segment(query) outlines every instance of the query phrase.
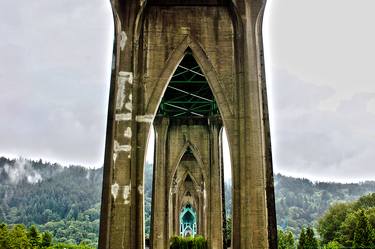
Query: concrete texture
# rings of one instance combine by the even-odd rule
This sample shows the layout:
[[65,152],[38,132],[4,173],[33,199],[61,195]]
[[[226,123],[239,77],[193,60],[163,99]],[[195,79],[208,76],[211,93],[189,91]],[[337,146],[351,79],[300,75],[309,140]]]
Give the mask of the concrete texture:
[[154,123],[156,142],[154,173],[152,222],[151,237],[152,248],[157,249],[168,248],[169,240],[171,236],[180,234],[179,213],[185,205],[189,204],[196,210],[198,220],[197,224],[198,234],[203,235],[208,241],[211,248],[223,249],[223,214],[222,199],[223,195],[222,186],[222,150],[220,146],[220,135],[222,124],[220,117],[202,118],[172,118],[156,116]]
[[[104,174],[99,246],[104,249],[144,249],[143,176],[145,152],[151,122],[160,122],[155,119],[157,109],[170,78],[189,47],[206,77],[218,104],[223,124],[226,128],[231,154],[232,167],[233,221],[232,249],[276,248],[276,225],[274,201],[272,165],[263,59],[261,28],[262,18],[265,2],[261,0],[217,1],[156,0],[148,2],[131,0],[127,1],[112,0],[115,25],[114,60],[113,65],[108,120]],[[208,219],[205,234],[210,235],[208,230],[218,226]],[[163,224],[161,229],[162,237],[169,233],[171,228]],[[220,248],[220,240],[215,238],[210,244],[211,248]],[[209,154],[218,160],[218,149],[213,147]],[[166,176],[159,184],[169,191],[166,180],[171,178]],[[162,207],[154,218],[167,215]],[[173,153],[160,147],[160,156]],[[217,138],[213,137],[204,141],[214,145]],[[210,134],[216,129],[208,125]],[[167,170],[162,169],[159,174],[168,174]],[[211,185],[214,189],[220,183],[216,182]],[[159,193],[166,196],[169,192]],[[220,213],[219,209],[211,212]]]

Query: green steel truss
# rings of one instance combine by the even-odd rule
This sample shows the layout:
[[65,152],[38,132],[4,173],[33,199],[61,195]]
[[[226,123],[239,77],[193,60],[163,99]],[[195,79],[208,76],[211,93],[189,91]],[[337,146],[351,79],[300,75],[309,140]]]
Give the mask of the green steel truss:
[[159,108],[158,113],[167,116],[177,118],[181,117],[182,118],[197,116],[198,117],[207,117],[213,115],[218,114],[218,108],[214,96],[205,77],[198,64],[190,52],[188,52],[185,56],[176,70],[171,80],[161,101]]

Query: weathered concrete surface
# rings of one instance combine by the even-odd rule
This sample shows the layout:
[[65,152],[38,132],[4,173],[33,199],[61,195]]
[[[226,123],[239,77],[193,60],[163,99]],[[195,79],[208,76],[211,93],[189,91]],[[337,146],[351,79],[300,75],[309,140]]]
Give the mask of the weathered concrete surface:
[[112,73],[105,160],[99,248],[124,249],[144,249],[143,178],[145,151],[150,126],[169,80],[188,47],[191,51],[208,80],[219,107],[227,132],[231,154],[233,191],[233,228],[232,249],[276,248],[276,228],[271,157],[262,50],[261,27],[262,15],[265,2],[261,0],[240,0],[233,2],[211,0],[207,2],[196,0],[192,2],[167,0],[150,2],[113,0],[115,27],[114,65]]
[[169,238],[174,235],[179,235],[179,213],[185,205],[190,204],[197,212],[198,220],[197,225],[198,233],[207,238],[211,248],[222,249],[223,245],[222,214],[223,210],[222,203],[222,151],[220,145],[220,134],[222,123],[220,117],[202,118],[191,118],[171,119],[157,116],[154,122],[156,141],[156,152],[154,170],[153,208],[152,215],[151,242],[154,249],[161,249],[168,248]]

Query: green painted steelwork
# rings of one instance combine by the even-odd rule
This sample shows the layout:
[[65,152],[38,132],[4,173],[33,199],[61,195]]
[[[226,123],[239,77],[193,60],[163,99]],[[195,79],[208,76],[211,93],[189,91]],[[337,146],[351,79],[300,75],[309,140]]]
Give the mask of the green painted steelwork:
[[208,83],[201,69],[190,51],[188,51],[173,75],[159,106],[158,113],[166,116],[178,118],[191,117],[195,116],[202,117],[207,117],[213,115],[220,113],[219,112],[215,99]]
[[197,222],[196,213],[193,207],[189,204],[188,204],[181,210],[180,215],[180,235],[186,237],[192,236],[194,237],[196,235],[197,231]]

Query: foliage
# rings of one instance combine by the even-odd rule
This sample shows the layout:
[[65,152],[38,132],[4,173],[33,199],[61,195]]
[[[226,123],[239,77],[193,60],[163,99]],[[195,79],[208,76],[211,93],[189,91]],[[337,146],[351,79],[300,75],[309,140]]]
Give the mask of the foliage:
[[10,228],[4,224],[0,224],[0,248],[3,249],[65,249],[94,249],[92,247],[83,243],[79,245],[59,243],[52,244],[52,236],[48,232],[40,233],[34,225],[29,227],[29,230],[23,225],[18,224],[13,226]]
[[226,222],[224,232],[224,245],[227,245],[225,246],[230,247],[231,243],[232,226],[232,218],[230,217],[226,219]]
[[310,227],[308,227],[306,231],[305,245],[304,249],[318,249],[318,242],[315,236],[313,229]]
[[301,231],[299,238],[298,245],[297,244],[297,249],[305,249],[306,247],[306,233],[304,228],[302,228]]
[[368,219],[365,215],[364,210],[360,209],[358,212],[357,216],[357,220],[354,232],[353,247],[355,249],[363,248],[367,248],[372,244],[371,237],[371,231],[372,229],[369,224]]
[[328,245],[331,241],[335,241],[338,246],[357,248],[364,248],[375,247],[375,193],[373,193],[362,197],[355,201],[347,204],[339,203],[332,205],[326,213],[318,222],[318,229],[323,245]]
[[[49,237],[46,235],[41,238],[34,237],[38,229],[42,231],[49,231],[51,236],[55,237],[57,242],[61,242],[78,244],[84,242],[92,246],[96,246],[98,241],[102,174],[101,169],[94,170],[76,166],[67,167],[65,168],[56,164],[51,164],[47,162],[22,160],[11,160],[4,158],[0,158],[0,223],[12,224],[16,224],[20,223],[29,226],[35,224],[30,230],[27,236],[31,238],[30,243],[33,245],[42,239],[47,246]],[[38,181],[31,181],[28,177],[33,174],[38,176]]]
[[[303,179],[283,176],[278,173],[275,177],[275,195],[277,219],[278,227],[284,230],[287,229],[291,230],[296,238],[299,234],[302,227],[310,226],[313,227],[316,225],[316,221],[326,212],[333,203],[353,201],[369,193],[375,192],[375,182],[351,183],[352,184],[335,183],[319,182],[313,183],[307,179]],[[341,222],[338,221],[333,223],[325,223],[329,227],[329,231],[334,231]],[[362,202],[371,205],[371,200],[363,198]],[[338,212],[337,217],[340,221],[340,215],[345,217],[337,207]],[[332,240],[330,237],[325,243]]]
[[293,234],[291,231],[288,231],[278,230],[278,249],[294,249],[295,247],[294,235]]
[[323,249],[339,249],[343,247],[336,241],[330,241],[328,244],[323,247]]
[[170,249],[208,249],[208,245],[207,241],[204,237],[200,236],[193,237],[189,237],[173,236],[170,240]]
[[297,249],[318,249],[318,242],[316,238],[315,237],[313,229],[311,227],[307,227],[307,229],[302,228],[299,238]]
[[325,244],[341,236],[340,232],[341,232],[340,228],[345,220],[347,215],[349,211],[352,207],[352,203],[334,203],[329,209],[319,220],[318,223],[318,231],[321,237],[323,243]]
[[[36,229],[42,233],[48,231],[50,234],[38,239],[47,243],[52,235],[55,242],[80,244],[85,243],[96,247],[98,239],[102,178],[102,169],[89,169],[77,166],[63,167],[57,164],[42,161],[20,160],[29,166],[23,168],[31,171],[22,177],[18,174],[10,175],[9,170],[16,171],[19,160],[11,160],[0,156],[0,223],[13,224],[24,224],[29,227],[34,223]],[[280,229],[291,231],[296,239],[303,226],[313,226],[318,218],[326,211],[333,202],[354,200],[367,193],[375,191],[375,182],[365,182],[360,184],[314,183],[306,179],[299,179],[277,175],[275,175],[275,189],[277,220]],[[355,204],[334,204],[337,208],[328,212],[326,220],[322,219],[319,223],[318,230],[324,245],[333,240],[347,246],[351,246],[354,238],[354,230],[356,223],[356,215],[351,212],[364,207],[366,216],[371,227],[375,227],[375,210],[374,206],[375,198],[370,197],[361,197]],[[150,163],[145,165],[145,182],[144,187],[145,195],[145,234],[148,239],[150,231],[152,180],[153,167]],[[225,182],[225,200],[227,223],[224,233],[226,242],[230,244],[231,234],[231,183]],[[28,178],[31,174],[41,176],[32,181]],[[5,243],[0,236],[0,248],[6,248]],[[0,227],[0,235],[4,232]],[[19,176],[14,182],[14,176]]]

